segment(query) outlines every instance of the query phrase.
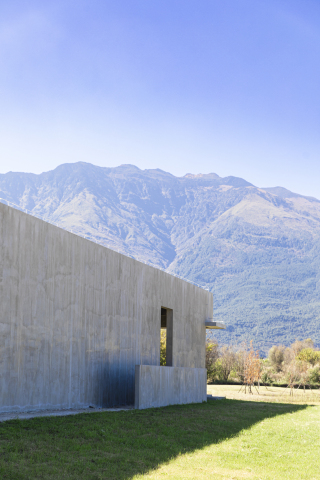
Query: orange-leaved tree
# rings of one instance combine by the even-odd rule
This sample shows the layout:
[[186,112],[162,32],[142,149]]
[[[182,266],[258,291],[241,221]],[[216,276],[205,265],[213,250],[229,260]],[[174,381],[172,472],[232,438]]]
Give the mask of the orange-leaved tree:
[[253,342],[251,339],[250,344],[250,348],[248,353],[245,359],[244,372],[244,380],[245,394],[248,386],[248,393],[253,393],[252,388],[255,384],[259,385],[261,374],[261,364],[259,355],[259,351],[254,351],[253,346]]

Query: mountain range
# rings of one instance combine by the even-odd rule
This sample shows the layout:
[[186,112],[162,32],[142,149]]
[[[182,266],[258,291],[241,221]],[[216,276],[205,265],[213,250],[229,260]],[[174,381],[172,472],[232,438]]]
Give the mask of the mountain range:
[[214,296],[214,320],[226,322],[227,329],[216,333],[220,343],[233,343],[252,340],[263,354],[274,344],[290,345],[296,339],[311,338],[320,346],[320,200],[300,195],[281,187],[259,188],[238,177],[220,177],[216,174],[188,174],[182,177],[177,177],[160,169],[142,170],[132,165],[124,165],[114,168],[98,167],[88,163],[79,162],[72,164],[64,164],[51,171],[40,174],[10,172],[0,175],[0,197],[40,217],[135,258],[174,273],[210,289]]

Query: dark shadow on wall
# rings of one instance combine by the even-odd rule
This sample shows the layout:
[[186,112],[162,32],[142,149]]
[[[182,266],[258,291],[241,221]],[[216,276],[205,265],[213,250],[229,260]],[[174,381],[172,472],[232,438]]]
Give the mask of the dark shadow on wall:
[[0,456],[0,475],[1,479],[12,478],[17,480],[28,479],[96,479],[100,478],[107,479],[127,480],[139,474],[145,474],[176,457],[231,438],[265,419],[299,411],[308,407],[304,405],[277,404],[231,400],[222,400],[205,403],[144,410],[131,410],[115,412],[105,412],[64,417],[41,418],[21,421],[11,421],[0,424],[1,451],[5,454]]
[[134,406],[134,400],[135,372],[135,367],[132,361],[127,362],[122,359],[122,351],[116,359],[111,362],[110,360],[100,360],[101,353],[92,354],[88,363],[88,376],[91,380],[88,395],[90,404],[96,407],[108,408],[124,406]]

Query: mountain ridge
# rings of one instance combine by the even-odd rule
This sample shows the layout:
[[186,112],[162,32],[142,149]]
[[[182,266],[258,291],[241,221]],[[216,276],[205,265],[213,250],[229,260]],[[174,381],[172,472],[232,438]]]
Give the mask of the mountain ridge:
[[13,172],[0,175],[0,196],[35,214],[109,247],[207,287],[213,292],[215,300],[214,319],[226,321],[227,331],[217,334],[221,341],[236,342],[250,339],[250,335],[263,352],[271,342],[289,344],[299,337],[311,337],[319,344],[320,319],[319,315],[320,261],[318,253],[320,244],[320,200],[294,193],[282,187],[259,188],[239,177],[220,177],[216,173],[204,174],[187,174],[180,178],[160,169],[142,170],[133,165],[126,164],[115,167],[99,167],[83,161],[72,164],[64,164],[51,171],[40,174]]

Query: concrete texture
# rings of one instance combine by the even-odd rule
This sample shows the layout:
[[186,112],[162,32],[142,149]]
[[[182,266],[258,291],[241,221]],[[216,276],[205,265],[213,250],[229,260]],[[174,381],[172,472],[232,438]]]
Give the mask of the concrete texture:
[[134,404],[135,365],[160,365],[160,341],[161,307],[171,309],[173,313],[172,328],[172,365],[176,367],[205,368],[205,320],[211,316],[213,308],[212,294],[189,283],[82,238],[1,203],[0,206],[0,412],[47,409],[84,408],[92,405],[101,407]]
[[207,393],[206,389],[207,381],[207,372],[205,368],[194,368],[170,367],[143,365],[136,365],[135,396],[135,408],[141,409],[179,404],[207,402]]

